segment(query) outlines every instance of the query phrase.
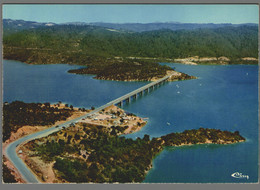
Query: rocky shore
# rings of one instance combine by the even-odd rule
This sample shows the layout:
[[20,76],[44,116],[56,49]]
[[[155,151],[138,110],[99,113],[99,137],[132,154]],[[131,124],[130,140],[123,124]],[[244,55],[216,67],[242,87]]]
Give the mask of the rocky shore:
[[224,56],[218,57],[205,57],[193,56],[195,57],[191,57],[175,59],[174,58],[173,62],[185,64],[190,65],[207,64],[217,64],[221,65],[232,64],[238,64],[236,63],[245,64],[256,64],[258,63],[258,59],[253,57],[247,57],[239,59],[233,60],[232,60],[229,58]]

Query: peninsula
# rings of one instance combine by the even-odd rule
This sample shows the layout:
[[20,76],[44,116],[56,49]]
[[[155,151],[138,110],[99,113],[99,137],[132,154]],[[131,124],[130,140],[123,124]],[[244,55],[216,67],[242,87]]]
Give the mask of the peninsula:
[[[76,123],[71,124],[70,127],[64,128],[47,136],[32,140],[25,144],[18,145],[16,152],[19,156],[35,174],[39,180],[44,183],[68,183],[72,182],[81,183],[87,183],[91,182],[98,183],[111,183],[118,182],[122,183],[143,181],[147,172],[151,169],[153,159],[165,146],[177,146],[197,144],[230,144],[245,141],[238,131],[232,132],[213,129],[202,128],[190,130],[186,130],[181,133],[173,133],[156,138],[150,139],[149,135],[146,135],[142,138],[132,139],[126,138],[121,135],[132,133],[141,129],[148,122],[131,113],[127,113],[123,110],[115,106],[111,106],[99,112],[82,119]],[[4,111],[5,115],[4,120],[4,124],[8,125],[15,114],[8,109],[11,106],[17,107],[25,117],[24,121],[30,121],[25,118],[31,118],[33,108],[37,108],[38,113],[46,114],[53,108],[57,111],[71,110],[79,115],[89,111],[83,108],[77,108],[59,103],[54,105],[44,104],[28,104],[21,102],[14,102],[9,104],[5,103]],[[10,137],[4,141],[3,147],[16,139],[28,134],[51,127],[47,121],[39,130],[38,123],[31,123],[31,131],[24,132],[27,123],[21,124],[20,129],[11,133]],[[4,166],[4,181],[9,182],[18,181],[23,182],[9,161],[5,157]],[[71,117],[71,115],[67,115],[64,119]],[[16,175],[13,178],[12,174]]]
[[[20,148],[23,152],[24,156],[21,156],[28,165],[43,182],[60,183],[88,183],[92,182],[97,183],[116,183],[114,182],[124,183],[142,182],[146,174],[152,167],[152,160],[165,146],[176,146],[198,144],[230,144],[245,141],[238,131],[234,132],[222,131],[214,129],[206,129],[202,128],[195,130],[186,130],[181,133],[173,133],[157,138],[150,139],[149,135],[144,135],[144,137],[135,140],[126,138],[118,135],[122,133],[126,133],[127,128],[121,126],[113,127],[108,127],[100,125],[89,124],[84,122],[80,122],[73,126],[44,138],[38,139],[30,142]],[[51,173],[55,177],[47,176]]]

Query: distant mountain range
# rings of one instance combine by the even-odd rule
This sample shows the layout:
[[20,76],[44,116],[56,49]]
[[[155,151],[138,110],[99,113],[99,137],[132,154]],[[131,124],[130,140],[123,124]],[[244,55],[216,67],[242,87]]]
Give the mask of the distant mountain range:
[[27,29],[39,28],[40,27],[49,26],[58,25],[56,24],[51,22],[45,23],[36,22],[32,21],[17,20],[7,19],[3,19],[3,27],[6,33],[7,32],[11,32],[11,33]]
[[253,23],[235,24],[228,23],[218,24],[208,23],[204,24],[188,23],[168,22],[162,23],[164,22],[148,23],[109,23],[97,22],[93,23],[79,22],[70,22],[66,23],[58,24],[51,22],[47,22],[43,23],[31,21],[17,20],[7,19],[3,19],[3,26],[6,32],[15,32],[26,29],[29,29],[42,27],[58,25],[72,25],[83,26],[87,25],[98,26],[122,31],[133,32],[140,32],[151,31],[155,30],[168,29],[173,31],[180,30],[187,30],[200,29],[207,28],[212,29],[230,26],[236,27],[243,26],[256,26],[258,25]]

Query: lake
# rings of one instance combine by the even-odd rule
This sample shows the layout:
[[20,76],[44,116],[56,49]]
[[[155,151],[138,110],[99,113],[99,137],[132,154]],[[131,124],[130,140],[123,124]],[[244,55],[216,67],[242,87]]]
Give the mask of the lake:
[[[187,129],[210,128],[233,131],[238,131],[246,138],[246,142],[229,145],[197,145],[178,147],[166,147],[153,161],[153,166],[143,183],[250,183],[258,181],[258,65],[231,65],[225,66],[203,65],[196,66],[168,63],[161,63],[173,67],[177,70],[197,77],[199,79],[174,82],[169,82],[132,102],[123,106],[125,110],[142,117],[149,117],[148,123],[141,131],[125,136],[132,139],[148,134],[152,138],[174,132],[181,132]],[[4,60],[3,100],[9,102],[17,100],[28,102],[46,102],[55,103],[59,101],[70,104],[76,107],[82,107],[89,108],[93,106],[97,107],[102,105],[148,83],[149,82],[123,82],[95,80],[92,75],[79,75],[66,73],[70,69],[80,68],[80,66],[62,64],[44,65],[31,65],[16,61]],[[247,178],[235,178],[230,175],[237,172],[250,176]]]

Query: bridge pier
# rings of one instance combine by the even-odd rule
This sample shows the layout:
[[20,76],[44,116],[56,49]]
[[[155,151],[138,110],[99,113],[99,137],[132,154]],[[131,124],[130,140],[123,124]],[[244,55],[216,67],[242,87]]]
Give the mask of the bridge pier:
[[163,84],[167,82],[167,80],[172,76],[165,76],[165,77],[156,81],[146,85],[123,96],[117,99],[106,104],[106,106],[108,106],[112,104],[120,106],[123,106],[124,101],[128,103],[129,103],[133,100],[138,98],[138,97],[143,95],[147,93],[149,93],[154,90],[154,89],[159,87]]
[[121,107],[123,106],[123,101],[120,101],[117,105]]

